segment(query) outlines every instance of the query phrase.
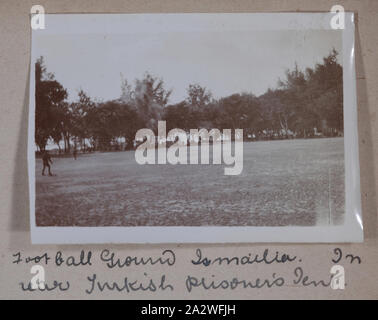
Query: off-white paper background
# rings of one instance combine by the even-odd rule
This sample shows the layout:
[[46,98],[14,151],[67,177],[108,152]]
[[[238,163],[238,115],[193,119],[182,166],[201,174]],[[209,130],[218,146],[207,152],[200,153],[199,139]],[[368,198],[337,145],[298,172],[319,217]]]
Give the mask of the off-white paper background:
[[[121,298],[125,299],[158,298],[188,298],[197,299],[238,298],[242,299],[263,298],[378,298],[377,198],[378,178],[377,160],[378,156],[378,129],[376,119],[378,100],[378,75],[377,60],[378,38],[378,1],[338,1],[347,10],[357,13],[356,44],[356,61],[362,208],[365,240],[363,244],[334,244],[330,245],[298,244],[292,245],[278,244],[182,245],[106,245],[84,246],[31,245],[29,227],[28,181],[27,166],[28,80],[30,53],[30,35],[29,14],[31,6],[35,4],[43,5],[48,13],[111,13],[182,12],[259,12],[300,11],[309,12],[328,11],[335,3],[331,1],[200,1],[152,1],[148,2],[132,1],[41,1],[37,3],[30,1],[8,1],[0,3],[0,158],[0,298],[61,298]],[[79,254],[81,249],[92,250],[96,258],[103,248],[110,248],[119,256],[159,256],[164,249],[173,249],[176,254],[176,263],[173,267],[162,266],[130,267],[110,273],[97,259],[91,267],[56,267],[50,264],[46,267],[46,281],[67,280],[75,284],[68,293],[22,293],[18,282],[27,282],[31,278],[29,265],[14,265],[12,254],[21,251],[23,255],[37,255],[47,252],[53,256],[59,249],[66,256]],[[327,279],[332,265],[333,249],[340,246],[344,254],[350,253],[361,257],[362,263],[358,265],[342,260],[338,263],[345,267],[347,286],[345,290],[335,291],[329,288],[306,288],[290,285],[274,289],[224,290],[210,291],[198,290],[188,293],[185,288],[185,277],[190,274],[198,277],[215,275],[219,279],[227,278],[254,279],[257,275],[262,278],[269,277],[274,273],[291,278],[292,271],[298,264],[314,280]],[[165,273],[175,288],[175,292],[153,293],[108,293],[87,295],[84,290],[88,288],[86,277],[96,273],[103,280],[120,280],[125,276],[136,279],[143,279],[145,271],[149,276],[157,278]],[[223,267],[215,266],[207,268],[191,265],[190,260],[195,258],[195,251],[198,246],[208,257],[225,256],[242,256],[251,253],[261,253],[266,248],[299,256],[302,261],[295,264],[275,265],[266,266],[262,265]]]

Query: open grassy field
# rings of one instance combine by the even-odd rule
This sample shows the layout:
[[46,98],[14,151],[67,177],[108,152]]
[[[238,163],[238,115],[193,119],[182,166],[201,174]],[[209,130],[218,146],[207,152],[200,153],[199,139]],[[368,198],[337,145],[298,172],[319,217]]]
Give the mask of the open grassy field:
[[135,160],[133,151],[79,155],[77,160],[70,158],[55,158],[51,169],[56,176],[41,176],[42,164],[40,159],[36,159],[36,221],[38,226],[199,226],[212,225],[237,226],[241,225],[258,226],[336,224],[343,222],[344,208],[344,154],[343,137],[322,139],[267,141],[244,143],[244,169],[240,176],[224,176],[224,165],[138,165]]

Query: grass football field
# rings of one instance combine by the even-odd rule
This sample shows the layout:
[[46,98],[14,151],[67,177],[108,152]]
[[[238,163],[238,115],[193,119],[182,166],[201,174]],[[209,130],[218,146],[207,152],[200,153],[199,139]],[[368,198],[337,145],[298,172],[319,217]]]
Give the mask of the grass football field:
[[70,158],[53,158],[52,172],[57,176],[41,176],[42,160],[36,158],[36,226],[243,226],[324,225],[342,223],[344,214],[344,138],[322,138],[320,139],[244,142],[244,165],[242,173],[237,176],[224,176],[224,165],[138,165],[135,160],[134,151],[84,154],[79,154],[77,160]]

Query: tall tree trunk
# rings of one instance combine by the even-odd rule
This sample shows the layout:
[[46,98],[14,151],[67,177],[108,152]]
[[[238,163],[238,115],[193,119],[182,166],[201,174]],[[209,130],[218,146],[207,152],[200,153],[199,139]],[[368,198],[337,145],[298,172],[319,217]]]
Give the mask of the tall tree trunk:
[[70,153],[70,146],[71,148],[70,143],[70,139],[68,135],[66,139],[67,139],[67,152]]
[[70,142],[69,135],[67,134],[64,135],[65,149],[65,153],[69,153],[70,151]]

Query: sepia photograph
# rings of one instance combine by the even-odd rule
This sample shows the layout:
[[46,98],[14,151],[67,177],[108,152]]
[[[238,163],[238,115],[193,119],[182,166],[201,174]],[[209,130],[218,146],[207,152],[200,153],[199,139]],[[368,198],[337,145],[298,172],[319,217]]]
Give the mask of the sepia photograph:
[[[311,241],[348,240],[347,226],[358,224],[346,204],[346,174],[350,168],[346,166],[346,149],[354,150],[356,138],[349,144],[346,134],[353,135],[355,130],[346,130],[345,121],[346,102],[355,110],[355,101],[345,101],[345,91],[355,92],[346,88],[345,82],[354,66],[344,66],[350,55],[354,29],[333,29],[327,24],[328,14],[142,14],[60,15],[48,14],[45,29],[33,30],[30,83],[29,168],[31,191],[31,221],[34,232],[42,229],[48,233],[37,241],[65,242],[71,231],[75,232],[70,241],[83,242],[135,242],[150,242],[242,241]],[[361,238],[362,229],[350,239]],[[59,240],[53,240],[55,231],[60,232]],[[348,86],[354,85],[354,79],[348,77]]]

